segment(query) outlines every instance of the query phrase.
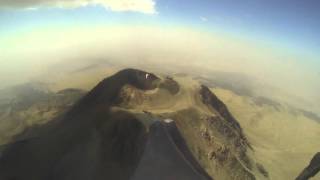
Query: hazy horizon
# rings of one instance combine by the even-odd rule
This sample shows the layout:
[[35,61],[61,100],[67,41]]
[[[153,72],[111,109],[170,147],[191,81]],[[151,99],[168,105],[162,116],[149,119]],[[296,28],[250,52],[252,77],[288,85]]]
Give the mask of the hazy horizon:
[[305,56],[286,47],[271,43],[237,36],[233,34],[218,32],[211,32],[186,26],[168,27],[163,27],[156,25],[98,25],[90,27],[83,26],[49,27],[40,27],[24,32],[15,32],[8,36],[1,37],[0,46],[2,64],[0,73],[3,81],[0,88],[36,80],[45,81],[41,76],[71,71],[79,68],[106,61],[124,68],[129,67],[143,68],[155,66],[160,70],[175,69],[178,73],[182,66],[185,70],[202,69],[209,71],[235,72],[244,74],[267,87],[271,86],[277,89],[282,93],[287,93],[289,97],[296,97],[304,100],[307,109],[315,109],[319,108],[318,93],[320,88],[318,68],[316,66],[317,62],[310,56]]

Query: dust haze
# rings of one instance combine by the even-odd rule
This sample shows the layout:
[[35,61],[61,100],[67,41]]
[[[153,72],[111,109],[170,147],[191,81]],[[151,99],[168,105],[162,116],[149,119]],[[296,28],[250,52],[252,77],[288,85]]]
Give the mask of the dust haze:
[[[248,39],[217,32],[209,32],[180,27],[175,28],[139,26],[98,26],[88,28],[82,27],[66,28],[68,27],[54,28],[44,27],[25,32],[13,33],[9,36],[0,38],[0,59],[1,63],[0,72],[2,84],[0,86],[2,88],[31,81],[38,81],[50,83],[57,83],[64,80],[77,72],[101,68],[114,66],[118,68],[131,67],[156,70],[160,72],[182,73],[202,75],[206,76],[210,72],[224,72],[241,74],[237,81],[231,82],[242,84],[241,77],[249,77],[250,81],[255,82],[255,92],[266,93],[272,97],[300,107],[317,111],[319,98],[318,94],[320,87],[318,82],[319,72],[315,67],[303,60],[310,57],[289,51],[279,45],[265,42],[254,39]],[[106,75],[101,69],[101,75],[92,75],[92,80],[96,81]]]

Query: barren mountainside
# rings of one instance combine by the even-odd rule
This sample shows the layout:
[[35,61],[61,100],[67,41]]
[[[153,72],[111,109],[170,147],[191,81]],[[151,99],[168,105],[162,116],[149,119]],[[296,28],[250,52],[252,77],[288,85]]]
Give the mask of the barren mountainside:
[[220,179],[232,180],[237,179],[268,179],[268,171],[262,166],[263,162],[256,162],[253,149],[240,125],[230,112],[225,104],[207,87],[188,77],[164,77],[134,69],[125,69],[103,80],[64,113],[60,113],[47,123],[37,127],[33,137],[21,139],[4,146],[0,158],[0,180],[73,180],[111,179],[120,180],[150,180],[173,179],[177,180]]

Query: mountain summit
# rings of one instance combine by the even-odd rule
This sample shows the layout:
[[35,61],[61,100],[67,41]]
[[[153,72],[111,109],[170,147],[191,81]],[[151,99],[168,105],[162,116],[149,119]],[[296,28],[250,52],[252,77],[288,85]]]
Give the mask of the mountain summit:
[[176,180],[245,179],[268,178],[268,173],[260,164],[256,163],[251,146],[240,125],[227,108],[207,87],[188,77],[161,77],[151,73],[133,69],[125,69],[103,80],[83,97],[64,114],[54,118],[49,123],[36,128],[41,130],[33,133],[33,137],[17,141],[5,146],[0,157],[0,180],[98,180],[102,179],[123,180]]

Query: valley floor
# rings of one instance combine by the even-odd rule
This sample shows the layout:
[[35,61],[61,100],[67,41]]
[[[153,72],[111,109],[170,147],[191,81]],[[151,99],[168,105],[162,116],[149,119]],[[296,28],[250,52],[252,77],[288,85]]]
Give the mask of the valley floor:
[[[320,143],[319,139],[320,135],[320,123],[308,118],[284,105],[279,108],[269,105],[257,105],[251,97],[240,96],[228,90],[219,88],[213,88],[212,90],[228,107],[231,112],[240,123],[253,146],[256,159],[263,164],[269,173],[271,179],[280,180],[295,179],[300,172],[308,165],[311,159],[316,152],[320,151]],[[313,179],[320,179],[320,174],[318,174]]]

